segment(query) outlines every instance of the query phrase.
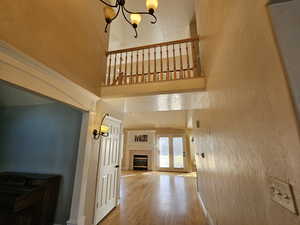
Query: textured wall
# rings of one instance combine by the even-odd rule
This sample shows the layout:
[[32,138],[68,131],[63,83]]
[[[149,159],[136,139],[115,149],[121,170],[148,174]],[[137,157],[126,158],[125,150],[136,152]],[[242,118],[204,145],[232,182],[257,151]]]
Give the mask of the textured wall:
[[280,51],[288,77],[289,85],[291,87],[292,95],[293,96],[295,105],[297,109],[298,119],[300,118],[300,91],[299,87],[300,81],[300,67],[299,63],[300,53],[300,46],[299,42],[300,38],[300,13],[299,15],[300,7],[300,1],[289,1],[284,3],[278,4],[274,4],[269,7],[271,17],[274,30],[278,43]]
[[205,38],[201,44],[201,50],[204,69],[208,77],[208,108],[195,113],[195,117],[201,121],[201,129],[195,132],[197,136],[198,151],[206,153],[206,159],[201,159],[198,165],[200,194],[215,224],[220,225],[295,225],[300,223],[300,217],[294,215],[275,203],[271,201],[267,181],[267,176],[274,176],[292,184],[294,188],[298,205],[300,204],[300,145],[295,116],[283,70],[273,36],[267,11],[264,0],[243,1],[239,0],[197,0],[198,32]]
[[83,0],[29,0],[25,1],[21,0],[17,0],[13,2],[10,0],[1,0],[0,5],[0,39],[5,41],[32,57],[52,68],[83,87],[99,95],[99,90],[100,84],[106,70],[106,61],[105,52],[107,48],[107,37],[104,33],[104,20],[102,11],[102,7],[97,0],[91,0],[87,1]]
[[50,104],[33,106],[25,106],[2,108],[0,110],[0,171],[13,171],[39,173],[46,173],[59,174],[63,176],[60,192],[58,206],[56,214],[56,224],[64,224],[69,218],[70,209],[73,190],[73,186],[76,164],[82,113],[69,107],[59,103],[54,103]]
[[[135,127],[137,128],[133,128],[129,129],[125,128],[124,143],[124,149],[122,163],[122,169],[125,170],[129,170],[130,168],[130,150],[144,150],[142,149],[147,150],[153,150],[153,159],[154,161],[152,170],[158,170],[158,156],[159,158],[158,151],[158,137],[161,136],[170,136],[174,135],[183,136],[185,140],[185,150],[187,159],[186,160],[186,168],[187,172],[192,170],[191,159],[190,146],[188,140],[188,135],[186,130],[184,129],[161,128],[154,128],[156,127],[151,128],[147,127],[148,128],[144,128],[140,126]],[[129,131],[148,130],[146,129],[155,131],[156,144],[152,147],[148,148],[147,146],[145,147],[135,147],[128,144],[128,133]]]
[[130,113],[126,113],[124,116],[124,127],[129,129],[130,128],[150,128],[148,129],[157,128],[176,128],[180,129],[180,128],[184,129],[186,125],[186,111],[184,110],[180,110],[176,111],[172,111],[154,112],[146,112]]

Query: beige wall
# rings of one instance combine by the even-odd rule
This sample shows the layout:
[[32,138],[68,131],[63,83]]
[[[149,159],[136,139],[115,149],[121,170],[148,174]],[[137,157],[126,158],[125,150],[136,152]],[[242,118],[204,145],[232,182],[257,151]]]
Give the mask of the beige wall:
[[133,146],[128,145],[128,131],[136,131],[140,130],[147,131],[154,131],[155,133],[156,142],[154,146],[153,147],[153,159],[154,161],[152,170],[158,170],[158,159],[159,155],[158,150],[159,152],[158,141],[158,137],[164,135],[169,136],[176,135],[180,135],[184,136],[185,141],[186,163],[186,171],[191,173],[192,169],[192,162],[191,158],[192,158],[190,150],[190,145],[189,141],[188,130],[184,129],[168,128],[146,127],[138,126],[137,124],[136,128],[124,129],[124,148],[122,164],[122,169],[125,170],[129,170],[131,169],[130,162],[130,155],[131,147]]
[[294,100],[298,115],[298,122],[300,122],[300,87],[299,89],[300,81],[300,75],[299,77],[300,69],[299,59],[300,57],[300,46],[299,42],[300,36],[300,13],[299,15],[300,7],[300,1],[286,1],[283,3],[270,5],[269,9],[275,34],[280,51],[285,67],[292,95]]
[[18,49],[62,74],[69,79],[94,93],[99,94],[99,90],[101,82],[101,77],[104,77],[106,67],[105,60],[105,53],[107,46],[107,39],[103,32],[104,28],[104,21],[102,13],[102,7],[97,0],[83,1],[85,0],[46,0],[42,1],[38,0],[29,0],[25,1],[19,0],[14,1],[8,0],[1,0],[0,7],[0,39],[14,46]]
[[295,116],[279,56],[273,37],[271,27],[264,0],[243,1],[239,0],[197,0],[198,28],[199,34],[205,38],[201,44],[202,57],[205,73],[208,77],[208,98],[209,108],[204,111],[200,110],[195,116],[201,123],[201,129],[195,129],[198,153],[205,152],[205,159],[201,159],[198,165],[199,173],[200,194],[215,225],[293,225],[300,224],[300,217],[294,215],[272,201],[267,183],[267,176],[273,176],[288,182],[293,185],[298,205],[300,205],[300,145]]

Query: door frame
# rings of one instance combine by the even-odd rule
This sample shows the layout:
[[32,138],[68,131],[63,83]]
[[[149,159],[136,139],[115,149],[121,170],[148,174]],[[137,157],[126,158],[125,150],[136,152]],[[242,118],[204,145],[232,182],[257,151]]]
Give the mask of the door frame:
[[[187,150],[187,143],[186,138],[187,138],[186,134],[162,134],[157,136],[157,169],[158,171],[167,172],[187,172],[188,170],[188,165],[189,161],[187,159],[188,154]],[[184,158],[184,168],[174,168],[174,159],[173,142],[173,138],[177,138],[175,137],[181,137],[183,138]],[[162,137],[168,137],[169,139],[169,143],[170,163],[170,167],[168,168],[161,168],[160,165],[160,156],[159,139]]]
[[89,172],[89,166],[93,163],[92,154],[96,150],[92,136],[91,131],[94,126],[93,122],[97,111],[97,103],[100,99],[99,97],[75,83],[56,71],[33,58],[4,41],[0,40],[0,61],[2,73],[0,73],[0,79],[16,86],[43,96],[48,97],[83,111],[82,122],[80,133],[76,166],[72,196],[72,202],[70,208],[70,215],[66,224],[71,225],[84,225],[86,220],[91,220],[92,216],[86,213],[86,208],[94,203],[88,199],[95,194],[88,191],[88,184],[91,179]]

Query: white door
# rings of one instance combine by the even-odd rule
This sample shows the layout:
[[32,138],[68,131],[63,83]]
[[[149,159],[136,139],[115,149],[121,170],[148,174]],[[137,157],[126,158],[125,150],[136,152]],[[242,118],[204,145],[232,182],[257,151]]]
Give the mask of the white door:
[[166,136],[162,137],[159,137],[159,170],[176,171],[185,171],[186,169],[186,157],[184,137],[182,136]]
[[97,224],[113,209],[117,206],[120,177],[120,171],[119,164],[120,166],[121,126],[121,122],[111,117],[107,117],[103,124],[109,127],[109,137],[101,137],[100,142],[101,140],[99,155],[100,153],[99,161],[99,165],[97,191],[96,197],[95,218],[95,224]]

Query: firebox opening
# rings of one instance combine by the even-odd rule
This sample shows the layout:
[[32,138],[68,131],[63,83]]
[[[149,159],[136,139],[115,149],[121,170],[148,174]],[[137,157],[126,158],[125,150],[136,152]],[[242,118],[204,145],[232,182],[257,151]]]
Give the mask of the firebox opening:
[[133,169],[136,170],[148,170],[148,156],[146,155],[134,155],[133,165]]

